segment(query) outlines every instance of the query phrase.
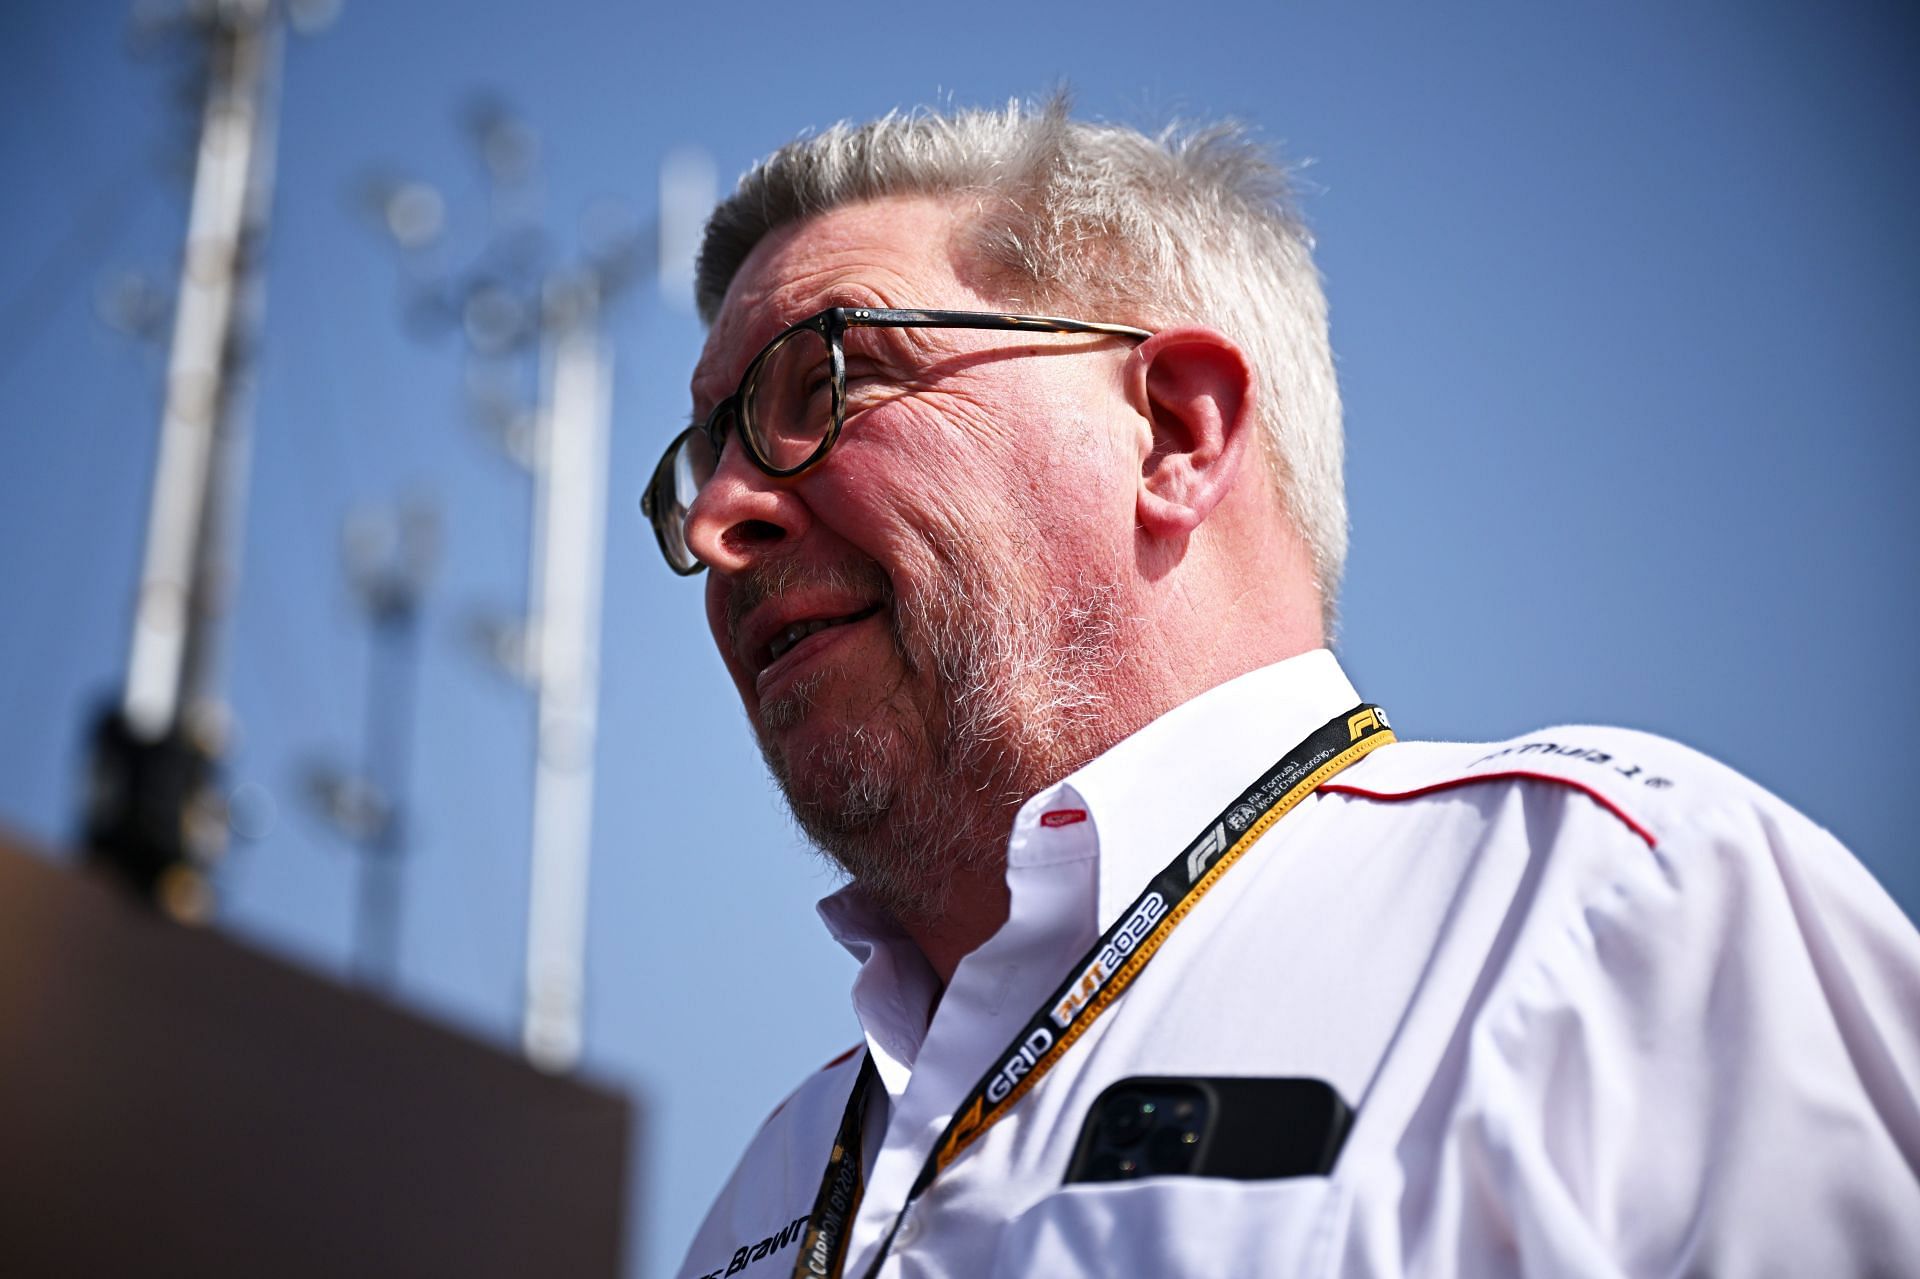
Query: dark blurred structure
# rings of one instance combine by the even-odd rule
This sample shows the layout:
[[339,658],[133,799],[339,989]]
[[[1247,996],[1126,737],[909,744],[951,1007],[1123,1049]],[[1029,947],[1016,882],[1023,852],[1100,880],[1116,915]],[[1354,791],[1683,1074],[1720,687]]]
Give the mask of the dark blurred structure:
[[266,957],[213,932],[179,926],[109,885],[28,853],[0,832],[0,1275],[10,1276],[274,1276],[278,1279],[343,1275],[612,1276],[620,1273],[631,1103],[619,1094],[536,1071],[524,1062]]
[[227,811],[217,785],[217,753],[186,722],[178,723],[155,739],[136,730],[117,705],[102,708],[92,730],[83,812],[83,842],[92,860],[109,867],[125,884],[181,922],[204,923],[212,914],[212,896],[204,873],[226,847]]

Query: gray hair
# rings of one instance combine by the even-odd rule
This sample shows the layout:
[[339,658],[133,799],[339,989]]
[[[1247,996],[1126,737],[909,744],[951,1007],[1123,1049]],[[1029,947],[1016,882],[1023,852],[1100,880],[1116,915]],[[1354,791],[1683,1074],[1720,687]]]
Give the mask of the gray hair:
[[968,229],[980,261],[1027,295],[1006,304],[1070,307],[1076,317],[1162,328],[1189,322],[1215,327],[1241,346],[1253,366],[1265,461],[1281,501],[1309,551],[1329,630],[1347,547],[1341,408],[1329,341],[1325,298],[1311,255],[1312,239],[1293,206],[1286,174],[1240,125],[1222,124],[1149,136],[1127,127],[1070,120],[1064,98],[1033,105],[1010,103],[1003,111],[897,112],[858,126],[844,122],[788,144],[751,169],[711,216],[698,260],[696,292],[701,316],[711,325],[736,272],[761,239],[776,228],[843,206],[903,194],[953,196],[976,204]]

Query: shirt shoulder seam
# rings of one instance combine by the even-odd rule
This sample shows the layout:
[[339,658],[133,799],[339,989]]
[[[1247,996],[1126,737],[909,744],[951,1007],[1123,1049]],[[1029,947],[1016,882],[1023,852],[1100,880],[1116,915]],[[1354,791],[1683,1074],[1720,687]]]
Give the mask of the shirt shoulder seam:
[[1656,836],[1600,790],[1563,775],[1519,769],[1451,777],[1403,788],[1372,788],[1350,782],[1332,781],[1320,786],[1320,791],[1388,802],[1416,798],[1465,786],[1498,781],[1535,781],[1553,783],[1582,793],[1629,828],[1651,848],[1660,847]]

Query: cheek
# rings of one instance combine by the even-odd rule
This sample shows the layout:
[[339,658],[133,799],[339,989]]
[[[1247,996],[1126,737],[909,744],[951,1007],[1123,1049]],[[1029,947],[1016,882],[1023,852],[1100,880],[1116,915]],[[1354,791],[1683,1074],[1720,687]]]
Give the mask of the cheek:
[[[1132,492],[1109,425],[1096,422],[1071,378],[1064,386],[1002,385],[982,378],[965,386],[925,392],[852,421],[833,458],[809,479],[808,502],[816,519],[886,568],[904,590],[925,574],[946,573],[947,551],[984,541],[989,548],[1031,564],[1055,552],[1078,560],[1106,545],[1131,546]],[[1103,542],[1090,534],[1109,525],[1113,536]]]
[[737,668],[733,658],[726,617],[726,591],[724,578],[710,570],[705,574],[704,599],[707,622],[716,647],[731,677],[744,693],[751,684]]
[[1130,543],[1133,515],[1130,482],[1112,442],[1113,424],[1095,419],[1087,401],[1056,388],[1051,396],[1026,395],[1020,420],[1000,419],[981,431],[972,463],[974,509],[984,527],[1003,526],[1014,549],[1029,563],[1067,556],[1079,562],[1099,543],[1098,532],[1111,531],[1113,544]]
[[902,556],[912,556],[916,545],[951,535],[984,487],[980,453],[967,447],[964,428],[921,401],[869,412],[850,425],[829,461],[802,482],[810,512],[821,524],[892,571]]

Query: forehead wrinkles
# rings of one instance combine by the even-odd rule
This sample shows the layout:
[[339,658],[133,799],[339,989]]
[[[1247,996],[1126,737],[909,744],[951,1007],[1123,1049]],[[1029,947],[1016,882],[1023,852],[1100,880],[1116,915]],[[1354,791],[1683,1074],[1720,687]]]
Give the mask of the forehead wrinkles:
[[917,197],[847,206],[773,232],[751,253],[733,283],[691,380],[696,406],[713,404],[733,393],[750,360],[783,329],[830,306],[991,308],[1000,305],[977,287],[980,277],[968,210]]
[[784,281],[763,296],[731,296],[695,367],[690,387],[696,406],[716,403],[733,393],[749,364],[773,339],[789,327],[832,306],[890,306],[887,292],[859,282],[804,278]]

